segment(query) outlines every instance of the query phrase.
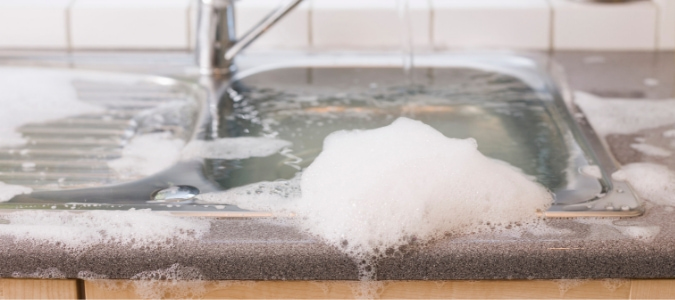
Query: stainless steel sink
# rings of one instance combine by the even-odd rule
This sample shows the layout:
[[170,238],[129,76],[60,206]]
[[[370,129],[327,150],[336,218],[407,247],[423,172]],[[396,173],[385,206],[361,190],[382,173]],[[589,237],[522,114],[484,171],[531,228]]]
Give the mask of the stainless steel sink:
[[[189,196],[157,200],[157,195],[168,195],[164,189],[193,195],[197,189],[201,192],[224,190],[257,182],[291,178],[308,166],[319,153],[325,136],[339,129],[367,129],[387,125],[400,115],[420,120],[451,137],[476,139],[483,154],[512,164],[535,178],[555,195],[555,202],[544,215],[551,217],[603,216],[637,216],[644,210],[628,183],[612,181],[610,176],[617,166],[566,94],[561,76],[549,76],[557,70],[544,58],[506,54],[447,54],[416,56],[414,69],[405,74],[397,57],[375,56],[310,56],[287,60],[282,64],[265,64],[242,71],[229,80],[211,86],[210,93],[194,80],[182,81],[165,78],[149,78],[137,89],[126,87],[89,86],[84,82],[73,83],[82,91],[81,97],[125,98],[132,107],[147,100],[146,93],[153,93],[156,104],[178,98],[189,103],[185,109],[192,120],[158,125],[160,129],[180,132],[186,140],[234,137],[276,137],[293,143],[275,155],[234,160],[218,159],[186,159],[160,174],[127,182],[121,182],[107,175],[105,169],[79,168],[82,158],[100,162],[116,155],[123,146],[121,142],[144,128],[136,123],[138,116],[133,109],[102,128],[96,117],[81,117],[67,125],[79,134],[77,140],[105,140],[107,144],[95,144],[98,154],[89,153],[83,157],[73,154],[79,146],[63,143],[75,139],[47,131],[56,124],[26,125],[24,134],[32,139],[36,129],[45,140],[57,140],[62,150],[54,150],[45,144],[45,157],[75,156],[75,161],[45,161],[43,175],[30,174],[10,166],[20,165],[18,158],[7,157],[0,166],[0,181],[27,185],[26,178],[38,179],[33,186],[39,191],[0,204],[1,209],[66,209],[70,210],[147,208],[179,214],[221,216],[267,216],[269,212],[249,212],[229,205],[224,208],[196,203]],[[63,178],[66,168],[73,184],[50,189],[50,178]],[[95,139],[103,133],[106,139]]]

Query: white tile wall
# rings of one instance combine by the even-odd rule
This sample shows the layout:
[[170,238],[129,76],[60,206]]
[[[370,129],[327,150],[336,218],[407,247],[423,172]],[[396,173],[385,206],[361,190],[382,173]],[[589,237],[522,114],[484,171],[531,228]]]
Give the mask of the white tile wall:
[[188,32],[189,26],[189,0],[75,0],[71,10],[71,40],[73,49],[188,49],[190,40]]
[[[403,34],[408,22],[404,22],[399,9],[400,2],[392,0],[312,0],[312,19],[311,40],[314,47],[318,49],[332,48],[345,49],[389,49],[394,48],[399,49],[407,39]],[[413,37],[413,43],[418,46],[426,46],[430,45],[429,34],[430,12],[428,0],[409,0],[410,27]]]
[[656,3],[659,10],[658,37],[657,35],[658,43],[658,50],[675,50],[675,1],[671,0],[652,0]]
[[554,8],[554,24],[553,43],[556,50],[654,50],[656,46],[657,14],[656,5],[651,1],[632,1],[620,3],[597,3],[585,1],[555,0],[550,0]]
[[549,48],[550,42],[550,20],[551,12],[547,0],[432,0],[433,14],[433,39],[435,48],[508,48],[544,50]]
[[2,0],[0,3],[0,48],[34,48],[63,49],[67,48],[68,43],[67,32],[67,13],[70,0]]
[[[588,0],[409,0],[410,29],[416,49],[479,48],[508,48],[546,50],[552,46],[556,50],[675,50],[675,0],[643,0],[624,3],[599,4]],[[40,49],[191,49],[194,43],[195,0],[0,0],[0,49],[17,48]],[[400,49],[406,39],[403,33],[406,27],[401,19],[400,8],[404,0],[306,0],[301,5],[283,19],[251,46],[260,49],[348,49],[365,50]],[[240,37],[283,0],[237,0],[236,24]]]
[[[278,22],[267,32],[266,32],[249,47],[253,49],[301,49],[309,47],[310,43],[310,22],[309,18],[310,14],[310,1],[305,1],[297,7]],[[237,37],[241,37],[262,20],[266,16],[285,2],[282,0],[248,0],[244,1],[237,1],[235,9],[235,24]]]

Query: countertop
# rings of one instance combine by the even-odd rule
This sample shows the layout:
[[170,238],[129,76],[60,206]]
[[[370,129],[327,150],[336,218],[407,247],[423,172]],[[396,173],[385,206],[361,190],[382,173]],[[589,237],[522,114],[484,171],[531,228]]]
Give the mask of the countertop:
[[[525,233],[519,236],[488,234],[449,237],[423,245],[411,245],[394,255],[376,261],[377,280],[502,279],[617,278],[675,278],[675,225],[673,212],[648,204],[646,214],[635,218],[582,221],[571,219],[548,219],[545,225],[565,234],[539,234]],[[210,233],[196,241],[177,241],[161,245],[154,249],[132,249],[112,243],[95,245],[85,251],[72,252],[58,245],[22,242],[8,236],[0,236],[0,277],[44,277],[47,273],[55,277],[80,278],[96,274],[102,278],[131,278],[145,271],[179,268],[185,271],[175,279],[243,280],[358,280],[357,266],[349,256],[294,228],[267,220],[249,219],[212,219]],[[666,99],[675,96],[675,53],[564,52],[554,54],[553,58],[564,67],[572,88],[601,96],[643,99]],[[660,134],[667,128],[656,128],[629,135],[609,135],[606,140],[619,163],[652,162],[665,164],[675,171],[675,160],[645,156],[628,146],[638,136],[650,138],[653,143],[665,142]],[[617,228],[623,226],[658,227],[658,234],[646,239],[637,239],[621,233]],[[163,55],[170,64],[154,70],[162,74],[168,74],[190,61],[186,53],[169,53]],[[47,59],[38,62],[0,54],[0,65],[55,65]],[[656,79],[659,85],[645,85],[645,79]]]

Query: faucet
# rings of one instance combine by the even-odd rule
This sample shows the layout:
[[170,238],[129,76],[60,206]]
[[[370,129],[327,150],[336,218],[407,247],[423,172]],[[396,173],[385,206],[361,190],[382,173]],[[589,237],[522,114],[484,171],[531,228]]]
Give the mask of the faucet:
[[207,75],[218,76],[229,75],[236,70],[234,63],[235,56],[244,49],[300,3],[303,0],[290,0],[280,6],[268,15],[241,38],[236,38],[234,17],[234,0],[198,0],[198,14],[196,30],[196,59],[201,75]]

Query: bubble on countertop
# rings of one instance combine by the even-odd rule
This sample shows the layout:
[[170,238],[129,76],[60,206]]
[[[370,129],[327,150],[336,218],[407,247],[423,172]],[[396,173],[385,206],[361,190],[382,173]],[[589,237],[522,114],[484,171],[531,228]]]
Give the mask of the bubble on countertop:
[[14,197],[18,195],[25,194],[29,194],[33,192],[32,188],[24,186],[18,185],[7,184],[0,181],[0,203],[5,202],[10,200]]
[[174,165],[180,159],[181,153],[185,143],[182,139],[178,139],[168,132],[135,135],[123,149],[120,158],[113,160],[107,162],[107,165],[117,173],[120,178],[131,179],[140,178],[157,173]]
[[620,170],[612,174],[613,179],[619,181],[628,181],[642,199],[647,200],[657,205],[664,205],[675,206],[675,173],[665,166],[651,163],[634,163],[622,166]]
[[578,91],[574,94],[575,98],[575,102],[588,117],[591,124],[594,129],[599,135],[604,136],[611,134],[630,134],[645,129],[655,128],[671,124],[675,124],[675,100],[671,99],[662,100],[628,99],[603,98],[584,92]]
[[610,236],[612,231],[617,232],[624,236],[629,238],[641,240],[645,242],[651,242],[659,233],[661,229],[659,226],[645,224],[633,225],[623,224],[619,223],[619,219],[605,218],[580,218],[575,220],[577,222],[582,224],[593,225],[592,230],[596,232],[596,236],[601,235]]
[[208,141],[196,140],[189,143],[182,152],[183,159],[184,158],[229,159],[227,160],[244,159],[254,157],[263,157],[272,155],[278,152],[285,147],[291,146],[290,142],[281,139],[262,137],[237,137],[235,138],[224,138]]
[[325,138],[323,151],[301,175],[292,180],[258,183],[224,192],[197,196],[199,200],[207,203],[234,204],[246,209],[291,212],[297,214],[296,223],[305,231],[322,238],[328,243],[349,254],[358,262],[362,278],[372,279],[375,273],[372,258],[412,242],[424,242],[450,234],[462,234],[503,229],[510,225],[534,223],[539,220],[537,212],[545,211],[552,202],[552,196],[547,190],[517,169],[503,162],[483,156],[477,149],[476,140],[448,138],[425,123],[405,118],[400,118],[388,126],[372,130],[338,131]]
[[124,211],[91,211],[74,213],[67,211],[20,211],[4,214],[3,219],[9,222],[0,225],[0,236],[10,236],[16,241],[28,242],[37,245],[45,243],[64,248],[72,252],[78,253],[98,244],[112,243],[133,249],[156,250],[171,246],[174,242],[196,240],[207,234],[210,228],[210,223],[207,219],[199,218],[183,218],[146,210]]

